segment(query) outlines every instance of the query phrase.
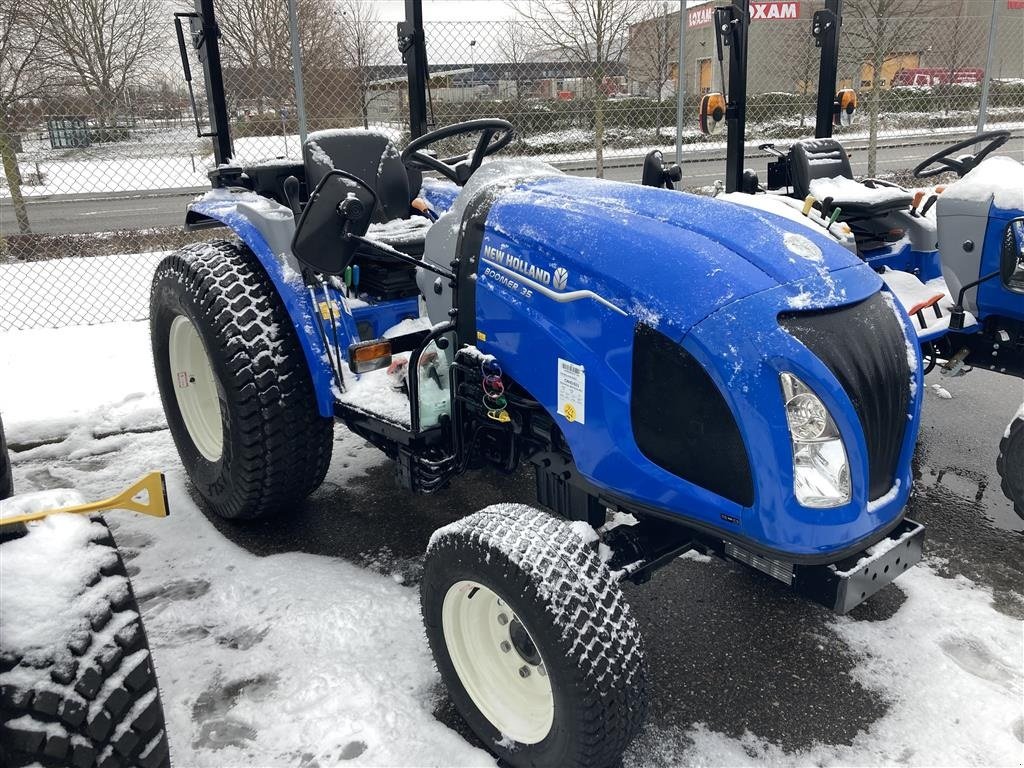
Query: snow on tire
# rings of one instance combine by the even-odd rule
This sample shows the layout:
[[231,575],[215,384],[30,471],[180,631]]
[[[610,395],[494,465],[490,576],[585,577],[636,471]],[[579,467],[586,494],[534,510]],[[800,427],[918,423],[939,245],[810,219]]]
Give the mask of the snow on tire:
[[25,534],[0,544],[0,580],[4,585],[4,598],[0,605],[0,625],[4,626],[0,655],[0,764],[7,766],[41,765],[161,768],[170,765],[167,736],[155,672],[137,604],[122,559],[103,520],[69,515],[54,515],[30,526]]
[[1020,415],[1010,424],[1000,442],[1000,450],[997,459],[997,470],[1000,476],[1002,491],[1013,504],[1016,514],[1024,519],[1024,415]]
[[251,251],[237,243],[220,241],[187,246],[165,258],[155,270],[150,307],[151,338],[158,386],[171,434],[188,475],[211,509],[224,518],[253,519],[280,510],[305,498],[321,484],[331,459],[334,421],[319,415],[306,359],[278,294]]
[[584,542],[572,524],[522,504],[494,505],[436,531],[428,547],[421,587],[421,601],[426,632],[439,672],[457,709],[485,745],[511,766],[597,767],[615,765],[641,725],[646,712],[646,687],[641,636],[618,585],[594,547]]

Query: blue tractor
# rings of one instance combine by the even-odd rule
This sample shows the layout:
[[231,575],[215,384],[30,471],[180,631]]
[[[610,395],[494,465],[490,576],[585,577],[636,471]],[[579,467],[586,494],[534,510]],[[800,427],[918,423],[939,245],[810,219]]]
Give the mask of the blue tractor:
[[[212,191],[188,207],[186,227],[227,234],[171,254],[156,268],[151,297],[152,348],[163,405],[184,468],[207,508],[239,522],[289,510],[319,486],[330,463],[334,422],[339,422],[393,459],[398,482],[413,493],[438,493],[474,469],[534,467],[538,505],[497,504],[438,529],[427,547],[421,593],[425,632],[450,697],[483,744],[511,766],[614,766],[643,721],[646,705],[643,641],[619,585],[646,582],[657,569],[693,548],[750,566],[844,614],[919,561],[925,529],[905,517],[922,397],[922,368],[913,325],[871,267],[823,234],[781,217],[651,187],[571,177],[544,163],[494,157],[513,137],[510,123],[488,118],[426,131],[425,56],[419,3],[412,0],[399,37],[409,67],[413,140],[399,153],[387,136],[357,128],[309,134],[302,161],[233,166],[211,0],[201,0],[186,19],[204,68],[217,164]],[[449,148],[470,139],[468,152]]]
[[[984,131],[937,151],[913,168],[913,178],[926,181],[943,174],[957,176],[953,183],[913,191],[887,180],[854,178],[847,150],[832,135],[834,125],[851,123],[856,107],[856,93],[846,90],[835,91],[843,0],[829,0],[813,16],[810,31],[821,50],[814,139],[798,141],[783,150],[770,143],[758,147],[770,156],[765,187],[754,171],[744,167],[749,0],[732,0],[714,9],[719,68],[724,71],[728,51],[729,94],[706,94],[701,103],[700,124],[707,133],[727,125],[728,141],[725,191],[718,199],[797,221],[849,250],[879,274],[912,321],[927,373],[937,367],[943,374],[959,376],[977,367],[1024,379],[1024,164],[1014,157],[995,154],[1013,138],[1009,130]],[[1018,414],[1002,438],[997,465],[1003,490],[1024,518],[1024,422]],[[678,165],[666,168],[659,153],[649,155],[643,181],[650,186],[669,186],[683,177]],[[1008,414],[1020,403],[1006,403]]]

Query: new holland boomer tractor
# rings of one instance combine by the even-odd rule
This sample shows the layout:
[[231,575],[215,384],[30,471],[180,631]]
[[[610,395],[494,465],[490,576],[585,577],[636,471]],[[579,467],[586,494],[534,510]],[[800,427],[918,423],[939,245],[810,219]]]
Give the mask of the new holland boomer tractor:
[[[697,548],[754,568],[843,614],[919,561],[925,529],[905,516],[922,396],[922,373],[912,323],[886,293],[880,275],[848,251],[798,223],[708,199],[637,185],[570,177],[543,163],[491,158],[511,140],[513,126],[501,120],[477,120],[427,131],[426,62],[420,2],[409,0],[398,40],[409,70],[412,141],[400,153],[378,132],[348,129],[310,134],[301,160],[233,166],[212,0],[183,16],[203,67],[217,168],[210,173],[214,189],[187,208],[187,228],[228,230],[229,238],[188,246],[162,260],[155,272],[151,297],[152,348],[163,405],[183,466],[210,511],[235,521],[288,512],[319,486],[330,462],[333,424],[338,421],[394,459],[398,481],[412,493],[437,493],[478,467],[535,468],[538,507],[498,503],[437,530],[427,547],[421,593],[426,635],[449,696],[482,743],[512,766],[601,766],[615,764],[645,717],[644,643],[619,585],[644,582],[681,553]],[[450,156],[430,149],[471,137],[473,150]],[[409,322],[422,302],[429,320]],[[422,184],[425,170],[447,179]]]
[[[992,155],[1012,138],[1009,131],[983,132],[936,152],[913,168],[914,177],[923,181],[951,171],[959,178],[949,185],[913,191],[877,178],[855,181],[846,149],[832,135],[834,125],[851,123],[856,107],[856,94],[848,90],[835,91],[843,0],[826,0],[825,7],[814,14],[810,31],[821,50],[818,85],[815,138],[796,142],[784,151],[767,143],[759,146],[774,159],[767,166],[767,187],[762,187],[755,172],[744,167],[749,0],[734,0],[714,10],[719,66],[724,73],[728,50],[728,94],[707,94],[701,103],[700,124],[707,133],[725,124],[728,132],[725,192],[718,199],[785,216],[801,223],[848,249],[877,271],[911,318],[928,374],[936,366],[946,375],[962,375],[976,367],[1024,379],[1024,164],[1012,157]],[[1002,438],[997,466],[1005,493],[1024,518],[1024,422],[1018,414]],[[660,187],[670,177],[681,178],[679,167],[659,168],[657,158],[650,158],[645,183]],[[1018,402],[1005,404],[1008,414],[1017,408]]]

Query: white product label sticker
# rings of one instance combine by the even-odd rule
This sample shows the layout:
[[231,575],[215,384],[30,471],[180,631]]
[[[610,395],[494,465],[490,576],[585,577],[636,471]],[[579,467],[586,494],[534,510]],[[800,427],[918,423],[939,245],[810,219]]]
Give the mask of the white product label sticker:
[[559,358],[558,360],[557,407],[558,413],[563,416],[570,422],[585,424],[585,374],[584,367]]

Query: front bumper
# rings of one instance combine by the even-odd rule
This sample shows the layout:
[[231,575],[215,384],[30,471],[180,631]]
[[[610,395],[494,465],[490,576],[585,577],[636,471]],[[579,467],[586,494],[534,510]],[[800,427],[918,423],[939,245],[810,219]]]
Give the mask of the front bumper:
[[770,575],[789,585],[800,594],[831,609],[842,616],[873,595],[921,559],[926,528],[921,524],[905,518],[886,537],[869,547],[836,563],[825,565],[807,565],[791,564],[756,555],[731,544],[726,545],[725,554],[729,557]]

